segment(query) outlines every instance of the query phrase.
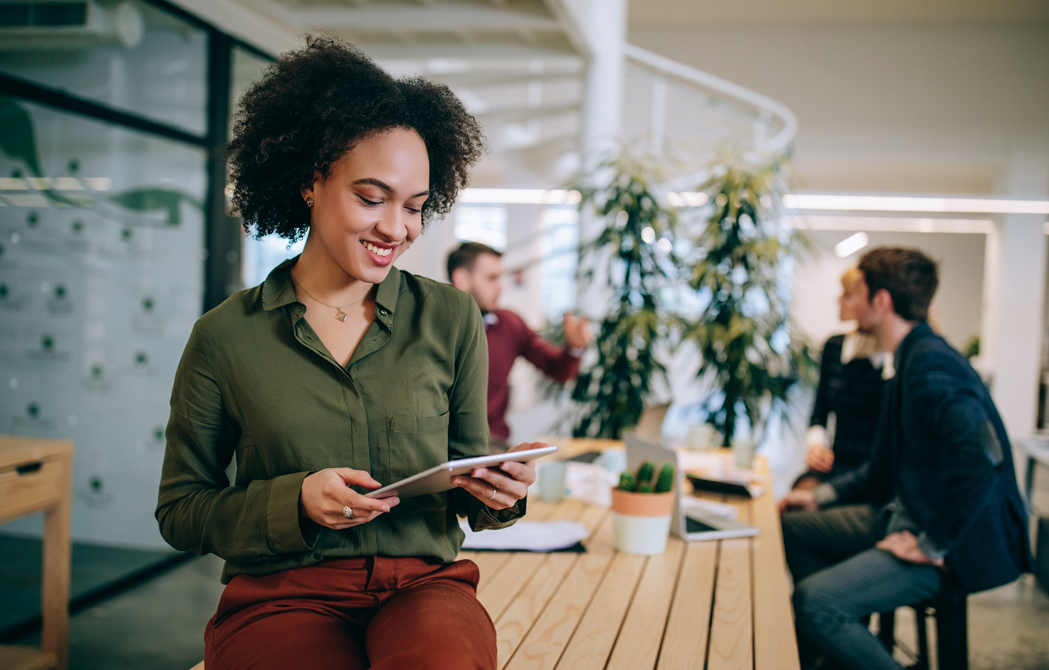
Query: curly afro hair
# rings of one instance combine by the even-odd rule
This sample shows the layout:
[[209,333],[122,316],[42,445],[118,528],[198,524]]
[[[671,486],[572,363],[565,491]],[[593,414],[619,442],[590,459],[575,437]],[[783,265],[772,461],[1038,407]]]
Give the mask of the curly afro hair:
[[245,231],[254,226],[256,239],[274,233],[292,242],[302,238],[309,230],[310,212],[300,193],[314,183],[316,174],[327,179],[333,164],[364,138],[399,127],[416,131],[424,141],[428,152],[430,173],[429,196],[422,209],[422,224],[449,212],[458,193],[468,183],[468,170],[486,147],[480,125],[448,87],[419,78],[394,79],[357,48],[337,40],[307,37],[305,48],[285,54],[243,95],[226,154],[234,187],[233,204],[243,218]]

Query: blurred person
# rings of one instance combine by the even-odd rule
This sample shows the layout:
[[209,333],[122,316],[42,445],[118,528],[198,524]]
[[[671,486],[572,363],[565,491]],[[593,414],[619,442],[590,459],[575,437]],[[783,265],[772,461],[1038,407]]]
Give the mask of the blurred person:
[[[806,463],[809,469],[794,483],[794,488],[814,488],[827,479],[858,468],[869,457],[880,410],[884,378],[891,377],[893,372],[892,353],[879,351],[875,336],[857,328],[850,333],[832,336],[824,345],[821,361],[820,374],[810,426],[805,438],[808,448]],[[868,299],[860,270],[853,266],[841,276],[842,293],[838,300],[841,322],[855,321],[860,308]],[[832,412],[835,419],[833,423],[833,448],[828,437],[828,422]]]
[[[209,668],[285,669],[304,666],[353,669],[495,669],[496,635],[490,618],[476,597],[478,567],[470,561],[456,561],[464,536],[456,518],[463,515],[474,530],[506,527],[524,514],[526,490],[535,479],[534,465],[507,461],[498,469],[479,469],[455,479],[452,491],[402,500],[367,498],[364,493],[452,459],[489,454],[485,391],[487,360],[482,319],[474,300],[446,285],[396,269],[393,264],[420,234],[428,221],[449,211],[484,145],[480,126],[446,86],[415,78],[394,79],[356,48],[337,41],[308,38],[305,48],[284,54],[243,97],[228,152],[236,207],[258,237],[273,233],[291,241],[307,236],[302,254],[275,267],[262,285],[235,294],[197,321],[176,373],[156,517],[164,539],[176,549],[225,558],[223,596],[205,632],[205,662]],[[234,457],[238,464],[235,485],[224,474]]]
[[488,346],[489,364],[487,400],[487,413],[493,451],[505,450],[511,432],[505,418],[510,399],[509,374],[516,359],[521,355],[549,378],[564,383],[578,375],[582,353],[592,340],[588,320],[569,313],[564,314],[563,327],[566,345],[560,348],[540,337],[527,326],[522,318],[512,311],[496,307],[503,288],[502,279],[504,271],[500,252],[478,242],[465,242],[449,254],[447,261],[448,276],[453,286],[471,295],[479,307],[483,316]]
[[781,503],[781,510],[804,510],[783,514],[782,525],[787,562],[795,583],[793,600],[802,667],[811,667],[819,655],[850,668],[899,669],[899,665],[861,621],[865,616],[926,600],[948,589],[972,593],[1007,584],[1031,568],[1026,509],[1019,494],[1008,436],[987,390],[969,363],[927,324],[928,307],[938,284],[936,264],[918,250],[879,247],[864,255],[859,264],[866,301],[857,307],[859,328],[874,334],[881,350],[895,352],[896,376],[888,382],[871,458],[858,469],[829,479],[815,489],[794,489]]

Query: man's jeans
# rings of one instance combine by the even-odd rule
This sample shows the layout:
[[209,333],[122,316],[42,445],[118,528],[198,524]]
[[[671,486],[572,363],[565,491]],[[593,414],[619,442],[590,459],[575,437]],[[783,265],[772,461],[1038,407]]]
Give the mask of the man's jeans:
[[886,515],[869,505],[835,507],[811,512],[789,512],[781,517],[787,562],[796,584],[793,599],[800,654],[803,667],[813,663],[818,653],[826,654],[850,668],[899,670],[899,666],[877,638],[870,633],[860,619],[874,612],[890,611],[936,595],[942,588],[943,574],[937,567],[906,562],[873,546],[885,536]]

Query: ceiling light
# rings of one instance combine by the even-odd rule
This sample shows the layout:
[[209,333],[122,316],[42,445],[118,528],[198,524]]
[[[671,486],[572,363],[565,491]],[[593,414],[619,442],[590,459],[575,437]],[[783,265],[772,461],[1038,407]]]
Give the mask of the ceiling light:
[[835,253],[840,258],[847,258],[865,247],[869,244],[869,236],[864,232],[859,232],[852,235],[835,245]]
[[785,208],[800,210],[876,211],[965,213],[1040,214],[1049,214],[1049,200],[994,198],[965,198],[910,196],[835,195],[827,194],[786,194],[782,201]]
[[515,189],[474,188],[463,189],[458,200],[465,203],[516,204],[545,204],[549,205],[576,204],[580,201],[580,192],[572,190]]

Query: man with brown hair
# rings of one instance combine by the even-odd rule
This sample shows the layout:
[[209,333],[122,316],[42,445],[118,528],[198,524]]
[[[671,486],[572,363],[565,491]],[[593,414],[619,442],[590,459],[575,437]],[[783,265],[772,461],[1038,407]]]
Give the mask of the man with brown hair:
[[787,561],[795,582],[794,607],[802,663],[811,665],[820,653],[850,668],[898,669],[899,665],[860,620],[868,614],[891,610],[935,596],[947,588],[976,592],[1011,582],[1031,567],[1026,509],[1018,491],[1008,436],[986,388],[966,360],[931,329],[925,319],[938,283],[936,263],[915,249],[877,248],[864,255],[859,264],[866,298],[858,312],[859,329],[874,334],[882,350],[895,352],[896,377],[887,384],[871,458],[857,470],[831,479],[814,490],[793,490],[782,502],[780,508],[805,510],[784,514],[782,521]]
[[448,275],[453,286],[470,294],[476,301],[482,312],[487,337],[489,358],[488,395],[488,418],[493,451],[506,451],[510,431],[505,416],[509,403],[509,376],[512,364],[521,355],[547,376],[559,382],[565,382],[575,377],[578,372],[583,351],[592,340],[588,320],[566,312],[563,323],[566,347],[558,347],[541,338],[527,326],[521,317],[512,311],[497,307],[502,288],[503,269],[500,252],[478,242],[464,242],[449,255],[447,262]]

